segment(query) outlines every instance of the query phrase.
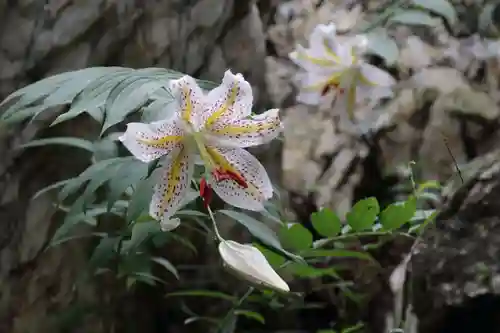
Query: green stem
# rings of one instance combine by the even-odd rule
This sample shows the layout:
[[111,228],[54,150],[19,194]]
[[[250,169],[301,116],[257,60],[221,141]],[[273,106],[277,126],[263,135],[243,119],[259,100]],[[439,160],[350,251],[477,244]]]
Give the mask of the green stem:
[[255,290],[254,287],[249,287],[249,288],[245,294],[235,303],[233,305],[226,315],[222,320],[219,325],[217,331],[219,332],[223,332],[225,327],[229,322],[235,310],[243,304],[243,303],[253,292]]
[[320,242],[318,248],[320,248],[332,242],[356,238],[374,236],[403,236],[409,238],[414,239],[414,237],[408,234],[404,233],[397,233],[386,231],[376,231],[372,232],[362,232],[342,235],[334,237],[323,239]]
[[[209,206],[207,206],[208,213],[214,229],[214,232],[218,240],[219,241],[221,242],[225,240],[220,234],[217,226],[213,212]],[[195,187],[198,192],[199,190],[199,188],[196,182],[193,180],[194,187]]]

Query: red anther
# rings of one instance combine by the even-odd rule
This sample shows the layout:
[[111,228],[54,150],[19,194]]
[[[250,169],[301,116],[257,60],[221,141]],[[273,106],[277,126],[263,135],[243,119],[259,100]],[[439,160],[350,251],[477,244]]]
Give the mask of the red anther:
[[331,90],[336,90],[339,94],[343,94],[345,91],[345,89],[339,87],[339,83],[327,83],[323,88],[321,95],[324,96]]
[[239,185],[244,188],[248,188],[248,185],[244,178],[241,175],[241,174],[233,172],[234,171],[227,170],[226,172],[230,177],[232,179]]
[[321,93],[321,96],[324,96],[329,92],[330,88],[330,84],[329,86],[328,84],[324,86]]
[[214,178],[217,182],[220,182],[226,180],[231,180],[235,181],[238,185],[244,188],[248,188],[248,185],[244,178],[238,173],[230,170],[225,170],[221,168],[218,168],[212,172],[212,174]]
[[200,195],[202,198],[204,206],[207,209],[211,201],[212,197],[212,190],[211,186],[207,183],[205,178],[202,178],[200,182]]

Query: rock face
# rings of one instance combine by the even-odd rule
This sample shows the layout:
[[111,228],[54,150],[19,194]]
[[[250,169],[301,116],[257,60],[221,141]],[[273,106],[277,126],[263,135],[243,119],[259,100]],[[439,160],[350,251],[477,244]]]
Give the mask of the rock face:
[[[498,85],[500,59],[496,43],[479,43],[476,20],[482,1],[452,1],[461,20],[452,33],[443,26],[425,32],[413,27],[398,27],[390,31],[400,50],[398,60],[388,68],[398,81],[407,83],[400,86],[395,98],[377,110],[370,110],[371,126],[364,137],[341,127],[337,119],[340,110],[332,110],[329,104],[314,108],[296,104],[293,98],[295,91],[291,83],[296,70],[286,57],[296,43],[307,44],[306,38],[316,24],[334,21],[340,33],[349,32],[353,24],[369,16],[371,5],[379,6],[381,1],[366,1],[363,13],[355,1],[338,2],[307,0],[295,0],[280,5],[276,22],[268,31],[277,52],[267,59],[269,69],[268,80],[280,89],[270,90],[273,100],[285,108],[285,138],[283,146],[283,176],[285,187],[294,195],[292,205],[298,218],[307,224],[311,212],[321,206],[333,209],[342,217],[358,199],[375,195],[382,204],[394,201],[398,194],[390,188],[408,179],[407,167],[410,160],[416,162],[413,172],[417,181],[437,180],[447,184],[448,202],[437,219],[437,227],[427,231],[412,268],[415,278],[413,305],[420,323],[419,332],[466,332],[477,328],[456,318],[469,316],[469,311],[484,311],[481,307],[461,309],[448,317],[450,307],[459,305],[467,307],[468,297],[498,294],[498,239],[495,235],[498,228],[498,151],[500,100]],[[392,312],[392,298],[385,307],[386,295],[375,295],[371,310]],[[383,314],[372,332],[389,331]],[[382,256],[390,257],[390,252],[407,253],[411,244],[387,250]],[[462,187],[456,169],[457,164],[467,182]],[[499,331],[498,323],[483,327],[485,331]],[[475,323],[491,320],[475,317]],[[453,319],[464,325],[448,325]],[[456,38],[457,34],[470,37],[462,39]],[[499,309],[486,301],[490,309]],[[372,60],[384,66],[375,56]],[[386,267],[389,273],[395,267]]]
[[[55,73],[93,66],[160,67],[170,68],[206,79],[218,81],[227,68],[244,74],[253,86],[258,109],[268,104],[265,85],[265,29],[263,21],[274,5],[271,0],[155,0],[138,1],[130,0],[92,0],[88,1],[54,0],[53,1],[0,1],[0,11],[3,15],[0,32],[0,98],[25,85]],[[14,130],[1,129],[0,142],[0,222],[0,331],[13,333],[30,332],[55,332],[61,321],[68,320],[81,332],[109,332],[114,323],[104,323],[89,317],[80,319],[77,311],[65,319],[53,316],[77,301],[99,300],[105,306],[107,292],[85,283],[76,283],[87,260],[86,241],[77,241],[43,252],[45,246],[59,220],[52,203],[53,195],[47,194],[31,200],[32,195],[38,190],[55,181],[73,176],[84,168],[89,157],[67,149],[39,149],[20,154],[15,148],[21,143],[33,138],[46,125],[42,120]],[[71,122],[48,135],[91,135],[96,129],[94,124],[79,119],[77,124]],[[151,320],[143,318],[147,323],[140,327],[146,331]],[[125,320],[119,327],[127,327]]]
[[500,251],[499,243],[500,215],[498,202],[500,194],[500,152],[497,150],[477,159],[470,167],[470,175],[459,189],[447,198],[445,206],[437,217],[436,226],[426,232],[420,246],[415,251],[412,268],[415,312],[420,320],[419,332],[467,332],[474,328],[484,331],[498,331],[500,327],[497,314],[500,304],[500,268],[498,262]]

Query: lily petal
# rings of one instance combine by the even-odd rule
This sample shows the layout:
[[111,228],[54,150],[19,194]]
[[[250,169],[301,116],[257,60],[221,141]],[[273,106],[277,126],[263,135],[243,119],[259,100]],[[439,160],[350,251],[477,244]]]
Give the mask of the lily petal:
[[249,118],[242,119],[229,122],[218,122],[211,128],[209,137],[219,145],[227,147],[247,147],[259,145],[269,142],[278,136],[282,128],[282,125],[279,116],[279,109],[271,109],[262,114]]
[[308,71],[324,71],[330,68],[350,66],[353,61],[350,45],[340,42],[336,35],[336,29],[334,24],[325,25],[319,24],[314,29],[310,35],[309,40],[309,48],[306,49],[299,45],[297,45],[296,50],[289,54],[290,59],[299,66]]
[[274,270],[268,262],[264,255],[256,248],[248,244],[242,244],[229,240],[224,240],[219,243],[218,250],[225,264],[238,275],[257,285],[262,285],[284,292],[289,292],[290,290],[288,285]]
[[219,122],[231,121],[244,118],[250,115],[253,101],[252,89],[249,83],[245,80],[241,74],[234,74],[228,69],[224,75],[221,85],[215,88],[208,93],[206,100],[208,110],[204,112],[201,118],[201,122],[208,128]]
[[299,93],[296,98],[298,102],[309,105],[317,105],[321,102],[324,89],[327,84],[329,80],[329,76],[325,73],[317,73],[309,71],[310,72],[306,72],[298,73],[295,77],[297,83],[300,88]]
[[182,148],[183,145],[182,140],[184,136],[184,131],[179,125],[179,119],[175,117],[167,120],[154,122],[149,124],[135,122],[127,124],[127,130],[118,138],[128,150],[138,159],[144,162],[149,162],[162,156],[167,155]]
[[190,76],[186,75],[179,79],[170,81],[170,89],[173,96],[178,102],[180,109],[177,111],[181,119],[190,124],[196,129],[199,129],[202,123],[200,119],[203,117],[204,111],[205,97],[203,91],[198,85],[195,79]]
[[177,155],[172,157],[160,170],[160,181],[154,188],[153,196],[150,205],[149,212],[151,216],[160,222],[163,229],[170,230],[178,225],[174,218],[173,221],[171,218],[180,207],[189,188],[192,179],[194,167],[193,155],[186,149],[182,149]]
[[326,58],[323,51],[319,51],[316,49],[307,49],[300,45],[297,45],[295,51],[289,53],[289,58],[298,66],[302,68],[307,71],[320,72],[339,66],[338,62],[330,58]]
[[179,226],[181,222],[179,218],[174,218],[170,219],[164,219],[160,221],[160,227],[162,231],[171,231],[175,229]]
[[394,78],[390,74],[383,70],[377,67],[367,63],[363,63],[360,67],[361,72],[362,76],[361,84],[371,86],[382,86],[386,87],[394,85],[396,82]]
[[235,181],[231,179],[225,179],[221,181],[212,183],[212,187],[219,197],[226,202],[231,205],[239,208],[257,211],[264,209],[263,203],[273,196],[273,188],[266,171],[262,165],[252,154],[245,150],[240,148],[206,147],[213,160],[223,169],[228,170],[241,176],[249,187],[244,188]]

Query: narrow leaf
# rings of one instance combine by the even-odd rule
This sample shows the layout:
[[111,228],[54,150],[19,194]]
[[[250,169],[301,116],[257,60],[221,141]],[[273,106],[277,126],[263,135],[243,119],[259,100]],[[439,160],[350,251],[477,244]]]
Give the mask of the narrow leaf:
[[87,140],[73,137],[52,137],[54,138],[37,139],[21,145],[20,144],[19,148],[27,148],[44,146],[49,145],[65,145],[80,148],[88,151],[93,153],[93,143]]
[[455,25],[457,21],[457,14],[453,6],[449,1],[445,0],[410,0],[413,4],[420,8],[428,10],[443,17],[447,20],[450,25]]
[[204,290],[187,290],[185,291],[179,291],[166,294],[165,297],[169,297],[180,296],[184,297],[186,296],[203,297],[216,298],[229,301],[232,302],[236,302],[237,298],[231,295],[216,291]]
[[162,266],[168,271],[174,275],[179,281],[180,278],[177,269],[167,260],[165,258],[159,257],[152,257],[151,260]]
[[390,18],[389,22],[393,23],[397,23],[409,25],[422,25],[426,26],[435,27],[439,22],[429,14],[418,10],[406,10],[397,13]]

